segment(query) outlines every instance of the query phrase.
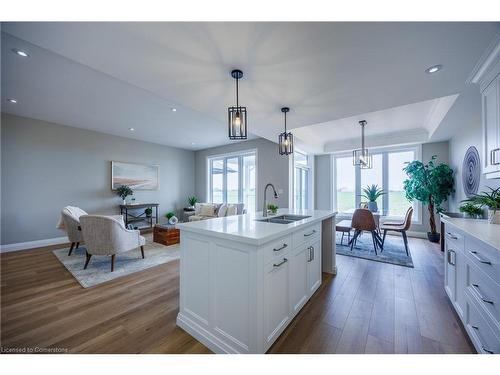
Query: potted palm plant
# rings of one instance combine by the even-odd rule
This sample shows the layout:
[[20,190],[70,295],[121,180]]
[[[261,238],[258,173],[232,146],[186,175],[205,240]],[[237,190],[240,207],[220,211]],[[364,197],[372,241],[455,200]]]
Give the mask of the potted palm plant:
[[495,224],[500,224],[500,187],[495,189],[487,187],[490,191],[485,193],[484,191],[479,194],[475,194],[471,197],[462,201],[462,202],[471,203],[479,206],[480,207],[488,207],[488,218],[490,223]]
[[198,198],[195,196],[191,196],[189,197],[188,198],[189,208],[194,210],[194,207],[197,202],[198,202]]
[[463,213],[466,217],[477,219],[477,218],[481,218],[483,214],[483,211],[481,207],[475,204],[469,202],[465,202],[459,207],[459,211]]
[[436,164],[437,157],[435,154],[427,164],[417,160],[410,162],[403,170],[407,173],[408,177],[404,182],[404,187],[406,198],[410,201],[417,200],[428,206],[430,230],[427,234],[429,241],[439,243],[440,236],[436,229],[435,211],[439,212],[443,211],[440,206],[454,190],[454,181],[453,170],[447,165],[443,163]]
[[366,187],[362,189],[363,193],[364,194],[361,194],[362,197],[368,200],[368,209],[373,212],[377,212],[378,210],[377,199],[381,196],[385,194],[386,194],[383,190],[383,189],[378,187],[378,185],[367,185]]

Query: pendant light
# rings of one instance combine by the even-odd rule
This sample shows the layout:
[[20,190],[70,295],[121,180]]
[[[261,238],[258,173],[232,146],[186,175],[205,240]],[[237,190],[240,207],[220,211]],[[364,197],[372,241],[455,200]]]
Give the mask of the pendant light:
[[287,132],[286,116],[290,109],[287,107],[282,107],[280,112],[284,113],[284,115],[285,123],[284,121],[285,127],[284,132],[280,133],[279,136],[279,151],[280,155],[289,155],[293,153],[293,135],[291,132]]
[[228,108],[228,129],[229,139],[234,140],[242,140],[247,139],[247,112],[246,107],[239,106],[239,91],[238,82],[243,76],[243,71],[236,69],[231,71],[231,75],[236,81],[236,106],[232,106]]
[[370,155],[368,149],[365,148],[365,142],[364,129],[367,123],[365,120],[359,121],[361,128],[361,149],[353,150],[353,166],[360,166],[361,169],[372,169],[372,155]]

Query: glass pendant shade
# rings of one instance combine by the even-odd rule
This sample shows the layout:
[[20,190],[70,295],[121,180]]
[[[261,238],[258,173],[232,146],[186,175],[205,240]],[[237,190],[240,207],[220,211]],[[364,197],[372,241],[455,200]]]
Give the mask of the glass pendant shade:
[[284,107],[280,109],[284,113],[285,117],[285,131],[279,134],[279,154],[282,155],[289,155],[293,153],[293,135],[291,132],[287,132],[286,123],[286,117],[287,111],[288,113],[290,109],[288,107]]
[[373,159],[365,145],[364,129],[367,122],[364,120],[358,122],[360,126],[362,130],[361,137],[361,148],[359,149],[353,150],[353,166],[358,166],[362,169],[371,169],[373,165]]
[[234,140],[242,140],[247,139],[247,112],[246,107],[239,106],[239,91],[238,80],[243,77],[243,71],[235,69],[231,72],[231,76],[236,80],[236,106],[232,106],[228,108],[228,133],[229,139]]

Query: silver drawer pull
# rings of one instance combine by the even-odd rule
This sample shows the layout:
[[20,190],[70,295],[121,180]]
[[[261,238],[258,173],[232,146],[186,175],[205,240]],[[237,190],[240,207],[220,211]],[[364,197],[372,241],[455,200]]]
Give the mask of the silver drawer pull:
[[288,246],[285,242],[282,247],[278,248],[273,248],[274,253],[275,252],[278,252],[284,249]]
[[307,237],[312,235],[316,233],[316,230],[313,230],[312,232],[308,234],[304,234],[304,237]]
[[315,250],[313,246],[311,246],[312,258],[311,260],[314,260],[315,258]]
[[[494,352],[488,349],[483,345],[481,345],[482,350],[490,354],[494,354]],[[477,326],[471,325],[472,327],[473,328],[478,331],[478,334],[480,341],[483,341],[481,337],[479,335],[479,327]]]
[[481,257],[477,255],[477,251],[470,251],[468,252],[481,263],[491,265],[491,262],[488,260]]
[[288,260],[287,258],[283,258],[283,261],[277,264],[273,264],[273,267],[279,267],[286,263]]
[[[456,254],[454,250],[448,249],[447,257],[447,261],[449,265],[455,266],[455,254]],[[452,259],[452,254],[453,256],[453,262]]]
[[500,163],[500,159],[498,160],[496,160],[496,155],[500,150],[500,148],[496,148],[496,149],[491,150],[490,157],[491,165],[499,165]]
[[479,289],[479,285],[477,284],[472,284],[473,289],[474,289],[479,296],[479,297],[483,302],[491,304],[495,304],[494,303],[493,301],[488,299],[482,295]]
[[448,237],[454,240],[456,240],[459,238],[457,237],[451,233],[449,232],[447,232]]
[[307,248],[309,252],[309,256],[307,262],[311,262],[313,260],[312,251],[312,247],[310,246]]

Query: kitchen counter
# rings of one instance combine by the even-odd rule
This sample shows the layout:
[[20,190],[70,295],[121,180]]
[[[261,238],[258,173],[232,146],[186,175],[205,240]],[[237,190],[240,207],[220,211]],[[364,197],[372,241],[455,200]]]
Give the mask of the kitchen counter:
[[446,223],[453,225],[464,232],[474,237],[499,251],[500,251],[500,224],[490,224],[488,220],[472,219],[460,218],[442,217],[441,220]]
[[318,210],[295,210],[281,209],[274,215],[269,215],[265,220],[282,215],[299,215],[311,217],[285,224],[261,222],[262,214],[248,214],[177,224],[180,234],[180,306],[176,324],[216,353],[265,353],[281,334],[321,285],[323,272],[336,273],[335,256],[335,212]]
[[[183,231],[204,234],[208,234],[223,239],[228,239],[239,242],[255,245],[261,245],[274,239],[295,231],[299,227],[315,223],[335,216],[336,212],[324,210],[301,210],[281,209],[274,215],[270,215],[264,218],[261,212],[245,214],[186,223],[180,223],[175,226]],[[256,220],[276,217],[285,214],[311,216],[305,219],[288,224],[281,224],[262,222]]]

